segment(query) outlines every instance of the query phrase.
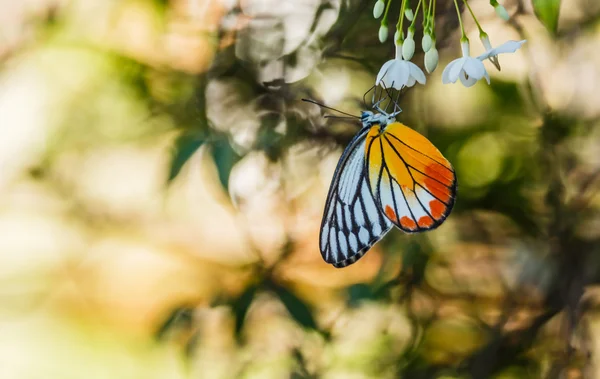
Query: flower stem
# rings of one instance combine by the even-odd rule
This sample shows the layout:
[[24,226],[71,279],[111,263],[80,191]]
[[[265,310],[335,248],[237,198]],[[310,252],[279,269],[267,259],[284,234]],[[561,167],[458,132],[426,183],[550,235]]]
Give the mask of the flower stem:
[[397,25],[397,30],[399,33],[400,37],[400,41],[403,42],[404,41],[404,37],[402,29],[403,25],[404,15],[405,7],[407,0],[402,0],[401,8],[400,10],[399,19]]
[[383,18],[381,24],[387,26],[387,19],[389,10],[392,0],[387,0],[386,7],[385,9]]
[[411,23],[410,28],[414,29],[414,25],[416,21],[419,10],[422,2],[422,0],[419,0],[416,10],[414,14],[414,17]]
[[430,24],[430,16],[431,4],[433,0],[429,0],[429,4],[426,0],[424,1],[423,10],[423,27],[424,31],[427,30]]
[[466,35],[459,8],[457,0],[454,0],[455,7],[457,12],[457,16],[459,21],[460,26],[462,35],[460,40],[468,38],[466,36]]
[[436,10],[437,0],[433,0],[432,15],[431,34],[432,37],[435,41],[435,14]]
[[464,3],[467,7],[470,13],[478,28],[480,33],[485,33],[482,28],[477,19],[469,4],[467,0],[463,0]]

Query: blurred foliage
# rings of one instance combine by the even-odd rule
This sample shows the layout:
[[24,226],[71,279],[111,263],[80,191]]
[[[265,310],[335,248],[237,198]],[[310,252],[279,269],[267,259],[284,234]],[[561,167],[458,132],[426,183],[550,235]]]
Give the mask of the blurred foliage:
[[[392,231],[355,265],[339,270],[324,264],[318,251],[318,235],[326,193],[339,155],[360,126],[347,120],[322,117],[330,112],[299,100],[308,97],[354,115],[364,109],[363,94],[371,88],[380,66],[394,55],[393,45],[377,43],[378,21],[372,18],[372,0],[272,1],[135,0],[117,1],[45,1],[4,3],[0,17],[0,163],[0,237],[0,319],[7,331],[0,343],[3,378],[69,377],[126,378],[595,378],[598,374],[600,279],[600,180],[600,105],[596,91],[600,82],[600,5],[593,0],[504,1],[512,20],[500,23],[488,1],[470,1],[495,46],[507,39],[529,40],[517,54],[501,56],[502,72],[487,64],[493,80],[470,88],[440,84],[443,65],[459,55],[459,34],[453,1],[437,1],[436,33],[442,62],[426,84],[400,93],[401,121],[428,137],[456,167],[459,199],[443,227],[419,236]],[[471,42],[478,39],[477,28],[465,21]],[[423,56],[417,52],[413,61],[422,66]]]
[[547,29],[552,33],[556,33],[558,25],[560,7],[561,1],[559,0],[532,0],[534,9],[537,16]]

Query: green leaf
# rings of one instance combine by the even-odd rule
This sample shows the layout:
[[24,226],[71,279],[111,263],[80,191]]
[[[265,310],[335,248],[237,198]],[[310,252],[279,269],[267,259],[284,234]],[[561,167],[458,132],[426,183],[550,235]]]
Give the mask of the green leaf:
[[371,300],[375,298],[373,291],[369,285],[362,283],[358,283],[360,284],[355,284],[351,286],[347,289],[348,293],[348,303],[350,307],[354,307],[358,306],[361,301],[367,300]]
[[197,134],[189,134],[185,133],[178,137],[176,141],[167,182],[170,184],[179,173],[184,165],[201,146],[204,142],[204,137]]
[[240,334],[244,323],[247,312],[254,298],[258,288],[257,286],[250,286],[236,299],[232,303],[232,310],[234,314],[235,320],[235,334],[238,339],[240,338]]
[[241,156],[235,151],[227,140],[223,139],[215,142],[212,146],[211,153],[218,170],[219,179],[224,189],[228,191],[228,184],[231,171],[235,164],[240,160]]
[[532,0],[534,11],[538,18],[545,26],[551,33],[555,34],[557,30],[559,15],[560,6],[561,0]]
[[317,329],[317,326],[312,314],[311,308],[294,294],[285,288],[275,283],[271,282],[269,286],[277,295],[280,299],[292,317],[300,324],[305,327],[313,329]]

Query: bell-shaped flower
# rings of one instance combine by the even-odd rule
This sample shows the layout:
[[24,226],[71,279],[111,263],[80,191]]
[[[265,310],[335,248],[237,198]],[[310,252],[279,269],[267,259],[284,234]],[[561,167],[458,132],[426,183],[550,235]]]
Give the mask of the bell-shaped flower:
[[421,84],[425,84],[426,78],[422,70],[415,64],[402,58],[402,44],[396,44],[396,54],[395,59],[390,60],[383,65],[378,74],[375,85],[382,85],[388,88],[393,88],[400,90],[404,87],[411,87],[418,82]]
[[481,60],[470,56],[468,39],[461,42],[462,53],[462,57],[454,60],[447,65],[442,74],[442,81],[444,84],[453,83],[460,79],[461,83],[466,87],[471,87],[479,80],[485,77],[489,85],[490,81],[490,78]]
[[490,83],[490,78],[484,66],[482,61],[486,59],[495,58],[498,54],[515,52],[527,40],[517,41],[509,41],[495,48],[490,48],[483,54],[475,58],[470,56],[469,51],[469,42],[466,40],[461,42],[463,57],[454,60],[447,65],[442,74],[442,81],[444,84],[453,83],[460,79],[461,83],[467,87],[471,87],[480,79],[485,78],[488,84]]

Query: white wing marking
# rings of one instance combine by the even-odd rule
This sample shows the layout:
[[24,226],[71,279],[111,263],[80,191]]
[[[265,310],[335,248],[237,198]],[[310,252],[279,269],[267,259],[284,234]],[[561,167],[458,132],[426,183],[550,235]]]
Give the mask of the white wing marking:
[[365,254],[373,244],[380,240],[393,225],[381,212],[377,206],[369,188],[365,160],[365,138],[370,128],[363,128],[344,151],[336,169],[328,195],[321,228],[320,247],[322,255],[325,261],[337,267],[343,267],[353,263]]

